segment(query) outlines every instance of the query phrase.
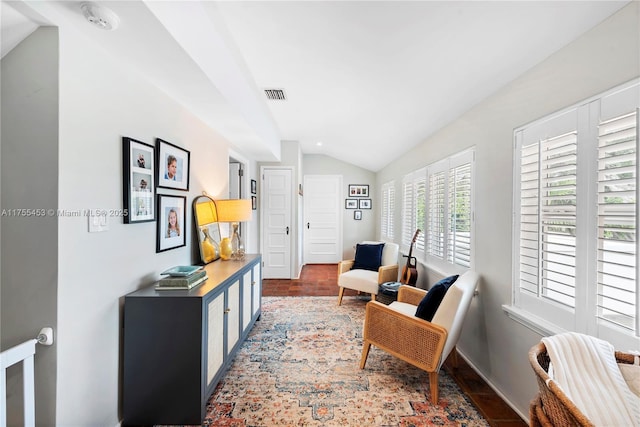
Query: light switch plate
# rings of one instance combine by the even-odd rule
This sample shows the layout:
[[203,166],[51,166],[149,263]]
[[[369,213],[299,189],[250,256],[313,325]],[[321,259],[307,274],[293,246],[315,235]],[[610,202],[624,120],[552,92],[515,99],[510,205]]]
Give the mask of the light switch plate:
[[88,215],[89,225],[89,232],[102,232],[108,230],[108,224],[107,217],[106,213],[95,213],[93,212]]

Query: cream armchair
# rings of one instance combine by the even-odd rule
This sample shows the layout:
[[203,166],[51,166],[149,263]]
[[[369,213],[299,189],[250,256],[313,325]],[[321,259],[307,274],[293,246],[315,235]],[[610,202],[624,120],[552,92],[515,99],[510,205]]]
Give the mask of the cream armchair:
[[430,395],[432,404],[438,403],[438,372],[450,353],[454,350],[462,329],[462,325],[477,285],[478,276],[474,271],[469,271],[459,277],[453,285],[449,288],[430,322],[415,316],[418,305],[428,291],[408,286],[400,286],[398,300],[387,306],[377,301],[367,302],[363,335],[364,342],[360,367],[364,370],[371,344],[429,373]]
[[[381,265],[377,271],[366,270],[362,269],[352,269],[355,259],[341,261],[338,266],[338,287],[339,285],[338,305],[340,305],[343,297],[344,289],[351,289],[371,294],[372,300],[375,300],[378,290],[379,285],[386,282],[395,282],[398,278],[398,260],[399,244],[385,242],[382,252]],[[379,244],[384,242],[365,241],[361,244]]]

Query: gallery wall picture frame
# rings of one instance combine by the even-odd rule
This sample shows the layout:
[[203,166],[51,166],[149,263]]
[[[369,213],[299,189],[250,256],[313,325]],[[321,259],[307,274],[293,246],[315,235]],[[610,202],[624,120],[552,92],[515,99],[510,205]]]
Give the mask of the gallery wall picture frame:
[[350,184],[348,187],[348,196],[351,197],[365,197],[363,198],[369,197],[369,185],[357,184]]
[[362,211],[360,210],[355,210],[354,213],[354,220],[362,220]]
[[253,180],[253,178],[250,182],[250,186],[251,194],[257,194],[257,184],[256,180]]
[[153,146],[128,137],[122,137],[123,157],[123,223],[129,224],[155,221],[155,199],[154,195],[155,189],[155,150]]
[[189,189],[190,161],[190,152],[167,141],[157,138],[156,141],[156,164],[158,165],[156,174],[158,187],[169,188],[186,191],[190,190]]
[[345,209],[357,209],[358,207],[358,199],[345,199]]
[[185,246],[186,244],[186,197],[177,195],[166,195],[160,194],[157,196],[158,218],[157,225],[156,248],[157,253]]
[[372,204],[371,199],[359,199],[358,202],[358,208],[361,209],[372,209]]
[[253,210],[257,210],[257,197],[255,196],[251,196],[252,211]]

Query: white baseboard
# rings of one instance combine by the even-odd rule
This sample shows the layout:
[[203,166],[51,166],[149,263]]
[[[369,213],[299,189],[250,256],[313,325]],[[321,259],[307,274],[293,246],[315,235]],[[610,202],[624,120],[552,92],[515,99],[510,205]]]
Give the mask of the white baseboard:
[[458,353],[473,370],[488,384],[490,388],[516,412],[525,422],[529,423],[529,417],[528,413],[524,414],[500,391],[486,376],[482,374],[478,368],[472,363],[466,355],[464,355],[458,348]]

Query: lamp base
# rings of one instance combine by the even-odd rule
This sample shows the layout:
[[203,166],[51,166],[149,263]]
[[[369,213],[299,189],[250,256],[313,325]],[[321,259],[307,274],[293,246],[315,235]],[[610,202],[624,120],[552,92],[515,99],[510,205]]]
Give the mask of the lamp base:
[[231,238],[231,245],[232,249],[231,258],[233,260],[240,261],[244,260],[245,250],[238,231],[238,223],[232,223],[233,231]]
[[232,257],[233,252],[232,251],[232,244],[231,240],[227,237],[225,237],[221,240],[220,245],[220,257],[224,260],[230,260]]

